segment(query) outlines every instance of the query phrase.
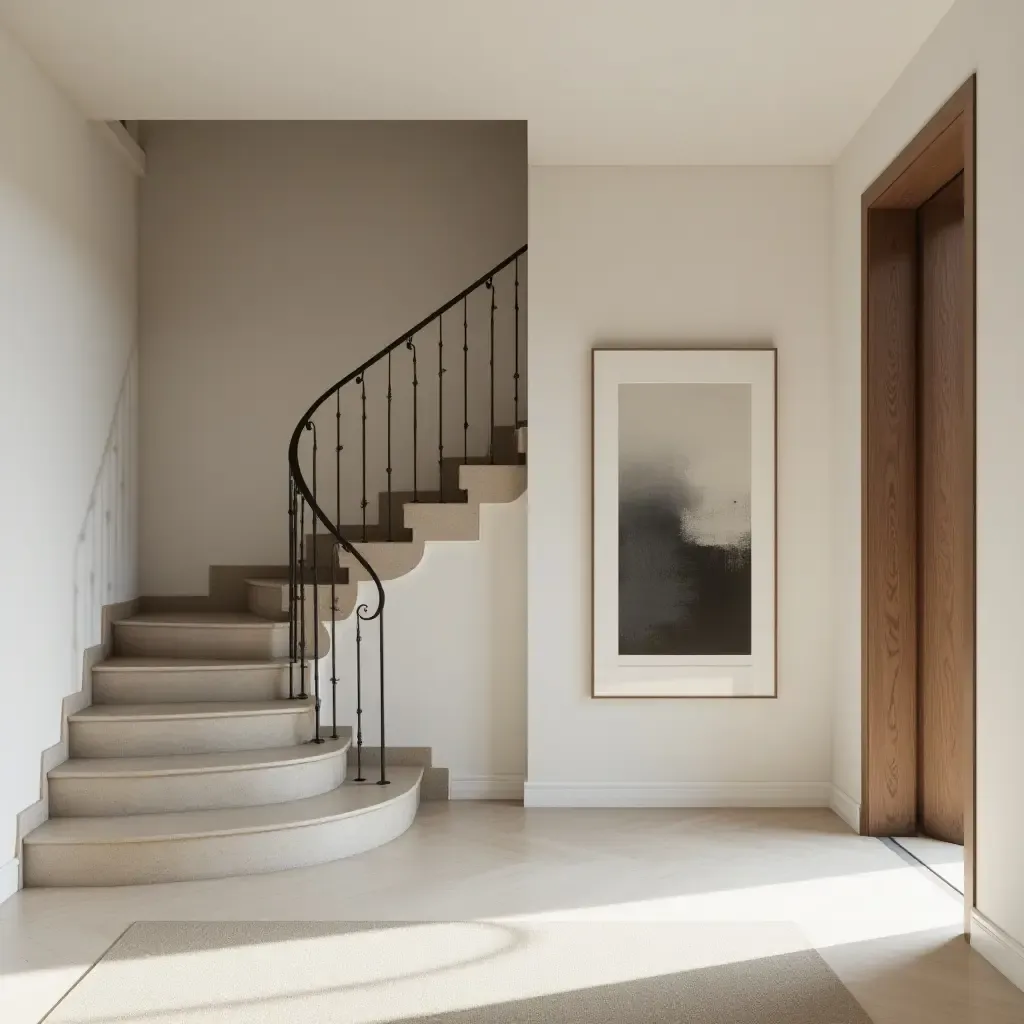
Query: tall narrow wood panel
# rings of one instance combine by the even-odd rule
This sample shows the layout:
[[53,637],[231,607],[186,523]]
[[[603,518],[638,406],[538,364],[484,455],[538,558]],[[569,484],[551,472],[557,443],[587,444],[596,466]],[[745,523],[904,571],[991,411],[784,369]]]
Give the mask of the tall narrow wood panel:
[[920,283],[919,358],[919,516],[918,827],[924,834],[956,844],[964,842],[965,770],[962,727],[965,693],[973,671],[974,436],[969,394],[973,386],[973,354],[965,324],[965,275],[964,178],[960,174],[918,210]]
[[[969,931],[975,900],[975,622],[974,537],[975,338],[976,80],[972,75],[904,147],[862,195],[862,727],[861,832],[878,836],[915,832],[918,826],[950,838],[958,838],[956,806],[961,808],[965,861],[965,931]],[[954,296],[953,276],[962,280],[961,305],[924,312],[921,291]],[[920,498],[929,489],[943,496],[924,510]],[[962,187],[963,224],[956,227],[957,192]],[[921,245],[917,236],[921,224],[936,235]],[[928,774],[939,761],[949,767],[940,775]],[[947,345],[934,343],[935,334],[946,336]],[[940,195],[959,174],[962,182]],[[963,348],[951,345],[957,335]]]
[[917,656],[916,493],[916,216],[913,210],[869,210],[866,220],[866,260],[864,372],[866,381],[864,419],[863,594],[864,672],[872,687],[865,687],[862,832],[878,835],[914,834],[916,820],[917,726],[916,695]]

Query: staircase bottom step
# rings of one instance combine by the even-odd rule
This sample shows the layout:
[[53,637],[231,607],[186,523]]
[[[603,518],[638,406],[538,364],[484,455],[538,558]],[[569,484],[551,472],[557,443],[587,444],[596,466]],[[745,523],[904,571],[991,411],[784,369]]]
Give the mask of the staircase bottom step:
[[49,804],[51,817],[103,817],[256,806],[293,801],[327,793],[337,789],[346,778],[345,760],[350,740],[347,728],[336,741],[327,737],[322,744],[309,743],[282,748],[197,755],[173,755],[160,757],[71,759],[49,772]]
[[418,807],[422,768],[389,769],[390,785],[346,783],[330,793],[285,804],[232,809],[112,818],[53,819],[28,835],[23,845],[25,886],[115,886],[217,878],[311,866],[361,853],[395,839],[410,827]]

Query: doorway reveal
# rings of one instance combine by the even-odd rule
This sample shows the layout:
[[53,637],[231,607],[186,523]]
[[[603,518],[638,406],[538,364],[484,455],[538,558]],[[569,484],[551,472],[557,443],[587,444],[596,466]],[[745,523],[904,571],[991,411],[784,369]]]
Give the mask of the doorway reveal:
[[973,75],[871,186],[862,199],[862,700],[862,834],[879,836],[928,837],[965,847],[965,915],[974,907],[975,472],[975,80]]

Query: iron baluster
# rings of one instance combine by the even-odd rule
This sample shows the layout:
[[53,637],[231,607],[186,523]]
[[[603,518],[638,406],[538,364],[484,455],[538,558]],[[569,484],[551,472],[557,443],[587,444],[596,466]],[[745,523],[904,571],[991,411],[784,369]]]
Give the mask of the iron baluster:
[[468,297],[464,297],[463,302],[463,312],[464,318],[463,322],[464,334],[463,354],[464,386],[464,420],[463,424],[464,438],[463,464],[468,464],[468,386]]
[[332,732],[331,739],[338,740],[337,721],[337,686],[338,682],[337,669],[337,656],[336,631],[337,617],[339,611],[337,593],[337,572],[339,560],[339,544],[335,543],[332,547],[331,578],[331,633],[330,637],[331,653],[331,662]]
[[[338,739],[337,726],[337,686],[338,682],[336,657],[337,651],[336,630],[338,609],[337,590],[337,573],[340,547],[336,541],[332,546],[331,565],[331,633],[330,637],[331,655],[332,717],[332,739]],[[336,393],[336,441],[335,445],[336,463],[336,528],[340,531],[341,517],[341,455],[343,448],[341,441],[341,402],[339,389]]]
[[444,488],[443,459],[443,378],[445,371],[443,364],[443,338],[442,317],[438,317],[438,370],[439,392],[438,421],[438,450],[439,484],[440,501],[445,501]]
[[387,358],[388,381],[387,396],[387,464],[386,468],[388,508],[387,514],[388,534],[388,541],[393,541],[393,512],[392,489],[392,396],[392,357],[389,351]]
[[336,394],[336,441],[335,445],[336,463],[336,512],[335,527],[340,530],[341,520],[341,455],[343,448],[341,441],[341,403],[340,390]]
[[[323,739],[320,735],[320,659],[319,642],[321,621],[319,602],[318,542],[317,517],[312,515],[312,577],[313,599],[313,661],[314,734],[313,743],[322,743]],[[313,456],[312,479],[313,501],[317,502],[317,460],[318,444],[315,424],[309,420],[306,428],[313,433]]]
[[513,429],[517,434],[519,426],[519,382],[520,378],[519,367],[519,276],[518,272],[519,260],[516,256],[514,267],[515,278],[514,285],[515,292],[514,311],[514,372],[513,376],[514,386],[514,404]]
[[362,635],[362,622],[368,611],[368,605],[360,604],[356,612],[356,777],[354,781],[359,782],[366,781],[362,773],[362,751],[363,745],[362,722],[362,684],[361,661]]
[[300,510],[300,547],[299,578],[298,583],[299,589],[300,621],[300,692],[297,699],[306,699],[307,652],[306,647],[306,589],[305,582],[306,576],[305,553],[305,518],[306,498],[303,494]]
[[362,454],[361,465],[362,487],[361,507],[362,523],[362,539],[365,544],[367,540],[367,508],[366,479],[366,425],[367,421],[365,373],[355,379],[361,386],[361,438]]
[[386,776],[385,709],[385,650],[383,606],[378,611],[380,685],[379,689],[380,707],[380,777],[377,784],[382,786],[390,784]]
[[289,669],[288,673],[289,691],[289,699],[294,699],[295,693],[294,678],[297,655],[296,622],[297,607],[295,585],[297,567],[296,562],[296,494],[294,479],[289,472],[288,522],[289,528],[289,582],[288,586],[289,622]]
[[413,423],[413,460],[412,464],[413,478],[413,501],[418,503],[418,396],[417,351],[411,336],[406,343],[406,348],[412,352]]
[[491,464],[495,463],[495,312],[496,308],[493,278],[487,281],[486,286],[491,295],[490,308],[490,419],[489,452]]

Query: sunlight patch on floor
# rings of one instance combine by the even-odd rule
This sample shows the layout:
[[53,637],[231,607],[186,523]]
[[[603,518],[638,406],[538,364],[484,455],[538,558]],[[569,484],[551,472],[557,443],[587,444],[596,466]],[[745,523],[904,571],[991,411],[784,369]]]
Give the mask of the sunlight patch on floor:
[[672,976],[691,971],[805,951],[807,939],[789,923],[634,921],[598,922],[546,921],[514,924],[448,923],[379,926],[368,930],[359,925],[261,922],[223,923],[151,922],[135,926],[53,1014],[52,1024],[101,1024],[126,1019],[145,1022],[284,1021],[331,1006],[349,1024],[403,1020],[428,1014],[454,1012]]
[[508,921],[578,920],[759,922],[764,921],[792,921],[806,935],[809,949],[952,926],[962,921],[962,905],[953,898],[937,898],[934,884],[910,865],[882,871],[775,884],[757,887],[652,899],[601,907],[591,907],[508,917]]

